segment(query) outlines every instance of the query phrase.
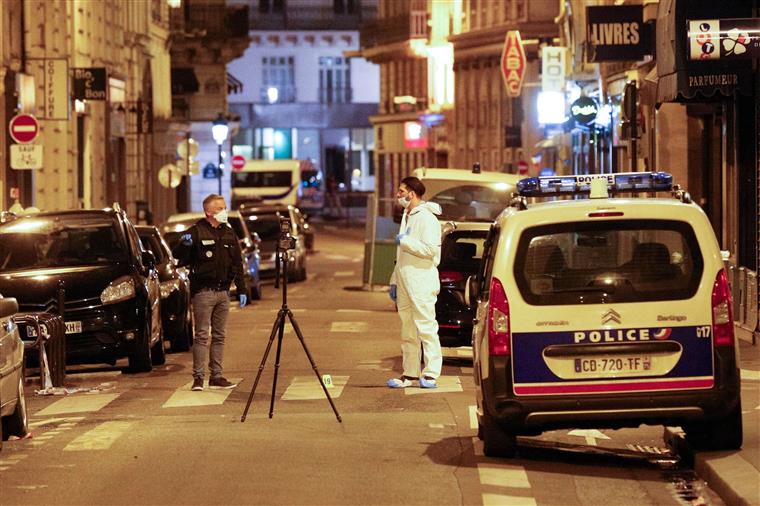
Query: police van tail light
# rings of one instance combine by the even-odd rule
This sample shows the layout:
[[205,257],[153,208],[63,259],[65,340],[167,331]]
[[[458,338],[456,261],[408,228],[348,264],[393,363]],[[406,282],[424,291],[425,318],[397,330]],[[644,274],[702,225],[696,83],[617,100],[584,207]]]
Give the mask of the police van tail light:
[[491,356],[504,355],[510,355],[510,313],[508,300],[503,286],[499,279],[495,277],[492,280],[490,288],[490,298],[488,310],[488,329],[489,351]]
[[713,341],[716,346],[734,346],[734,336],[732,306],[732,299],[725,269],[721,269],[716,277],[712,293],[712,310],[713,332]]

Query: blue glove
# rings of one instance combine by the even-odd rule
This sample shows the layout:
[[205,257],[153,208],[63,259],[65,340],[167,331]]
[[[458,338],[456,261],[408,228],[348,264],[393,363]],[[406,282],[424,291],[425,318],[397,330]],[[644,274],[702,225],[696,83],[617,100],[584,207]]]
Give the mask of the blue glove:
[[407,235],[408,234],[403,233],[399,233],[396,237],[395,241],[397,245],[400,245],[400,243],[403,237]]
[[242,309],[247,305],[247,295],[243,294],[242,293],[239,297],[239,302],[241,310]]
[[191,246],[193,243],[192,236],[190,233],[186,233],[181,236],[181,243],[186,246]]
[[391,283],[389,293],[390,297],[393,302],[396,302],[397,298],[397,285]]

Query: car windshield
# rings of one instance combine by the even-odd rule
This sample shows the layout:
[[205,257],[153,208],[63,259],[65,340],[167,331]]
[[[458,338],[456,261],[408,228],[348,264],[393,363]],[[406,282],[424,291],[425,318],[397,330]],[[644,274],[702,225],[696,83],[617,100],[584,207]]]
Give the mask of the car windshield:
[[[436,185],[431,184],[425,196],[429,193],[433,196],[426,200],[440,204],[443,213],[437,218],[441,220],[466,221],[477,221],[488,222],[493,221],[508,204],[510,196],[511,186],[504,183],[494,183],[487,185],[460,184],[449,187],[435,193]],[[422,181],[427,185],[428,181]]]
[[139,236],[144,248],[152,252],[156,259],[156,264],[162,264],[168,261],[169,252],[165,250],[159,237],[152,233],[140,233]]
[[621,221],[609,220],[594,223],[582,222],[534,227],[526,230],[520,239],[514,265],[515,280],[527,303],[537,305],[554,305],[592,303],[660,301],[688,299],[696,293],[703,272],[703,261],[693,229],[687,223],[663,220],[631,220]]
[[276,240],[279,236],[280,231],[279,226],[279,220],[276,214],[270,213],[260,213],[256,214],[248,214],[246,217],[246,222],[248,229],[252,232],[256,232],[262,241],[272,240]]
[[0,271],[86,265],[123,261],[126,257],[125,248],[117,235],[115,224],[111,219],[105,216],[81,215],[66,215],[62,216],[27,217],[0,225]]

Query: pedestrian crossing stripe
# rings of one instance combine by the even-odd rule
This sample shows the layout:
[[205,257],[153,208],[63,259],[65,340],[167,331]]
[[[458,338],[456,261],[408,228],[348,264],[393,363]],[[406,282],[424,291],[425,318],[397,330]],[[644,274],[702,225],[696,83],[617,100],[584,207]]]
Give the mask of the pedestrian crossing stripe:
[[436,380],[437,384],[437,388],[432,389],[428,388],[418,388],[414,387],[404,388],[405,395],[414,395],[438,393],[442,393],[463,392],[459,376],[441,376]]
[[63,451],[80,451],[107,450],[125,433],[129,431],[135,422],[125,421],[108,421],[99,425],[76,438],[65,447]]
[[[325,398],[325,394],[322,388],[320,381],[314,376],[295,376],[281,398],[285,401],[290,401],[320,399]],[[330,397],[334,399],[340,397],[344,387],[349,380],[349,376],[332,376],[333,387],[329,389]]]
[[35,414],[37,416],[47,416],[68,413],[81,413],[98,411],[120,396],[118,393],[98,393],[94,394],[79,395],[75,394],[63,398],[54,402]]
[[[172,395],[162,406],[162,408],[191,407],[217,405],[223,404],[235,388],[227,389],[212,389],[208,387],[208,382],[204,383],[204,391],[191,391],[192,380],[177,389]],[[237,385],[243,378],[231,378],[228,380]]]
[[363,333],[368,331],[368,322],[332,322],[330,332],[340,332],[359,333]]

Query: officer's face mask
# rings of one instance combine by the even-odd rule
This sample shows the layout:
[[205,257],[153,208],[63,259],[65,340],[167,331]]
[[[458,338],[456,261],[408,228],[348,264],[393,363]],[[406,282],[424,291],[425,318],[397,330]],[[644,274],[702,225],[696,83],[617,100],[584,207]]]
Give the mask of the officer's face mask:
[[228,221],[228,213],[226,209],[223,209],[214,215],[214,219],[219,222],[222,223],[227,223]]

